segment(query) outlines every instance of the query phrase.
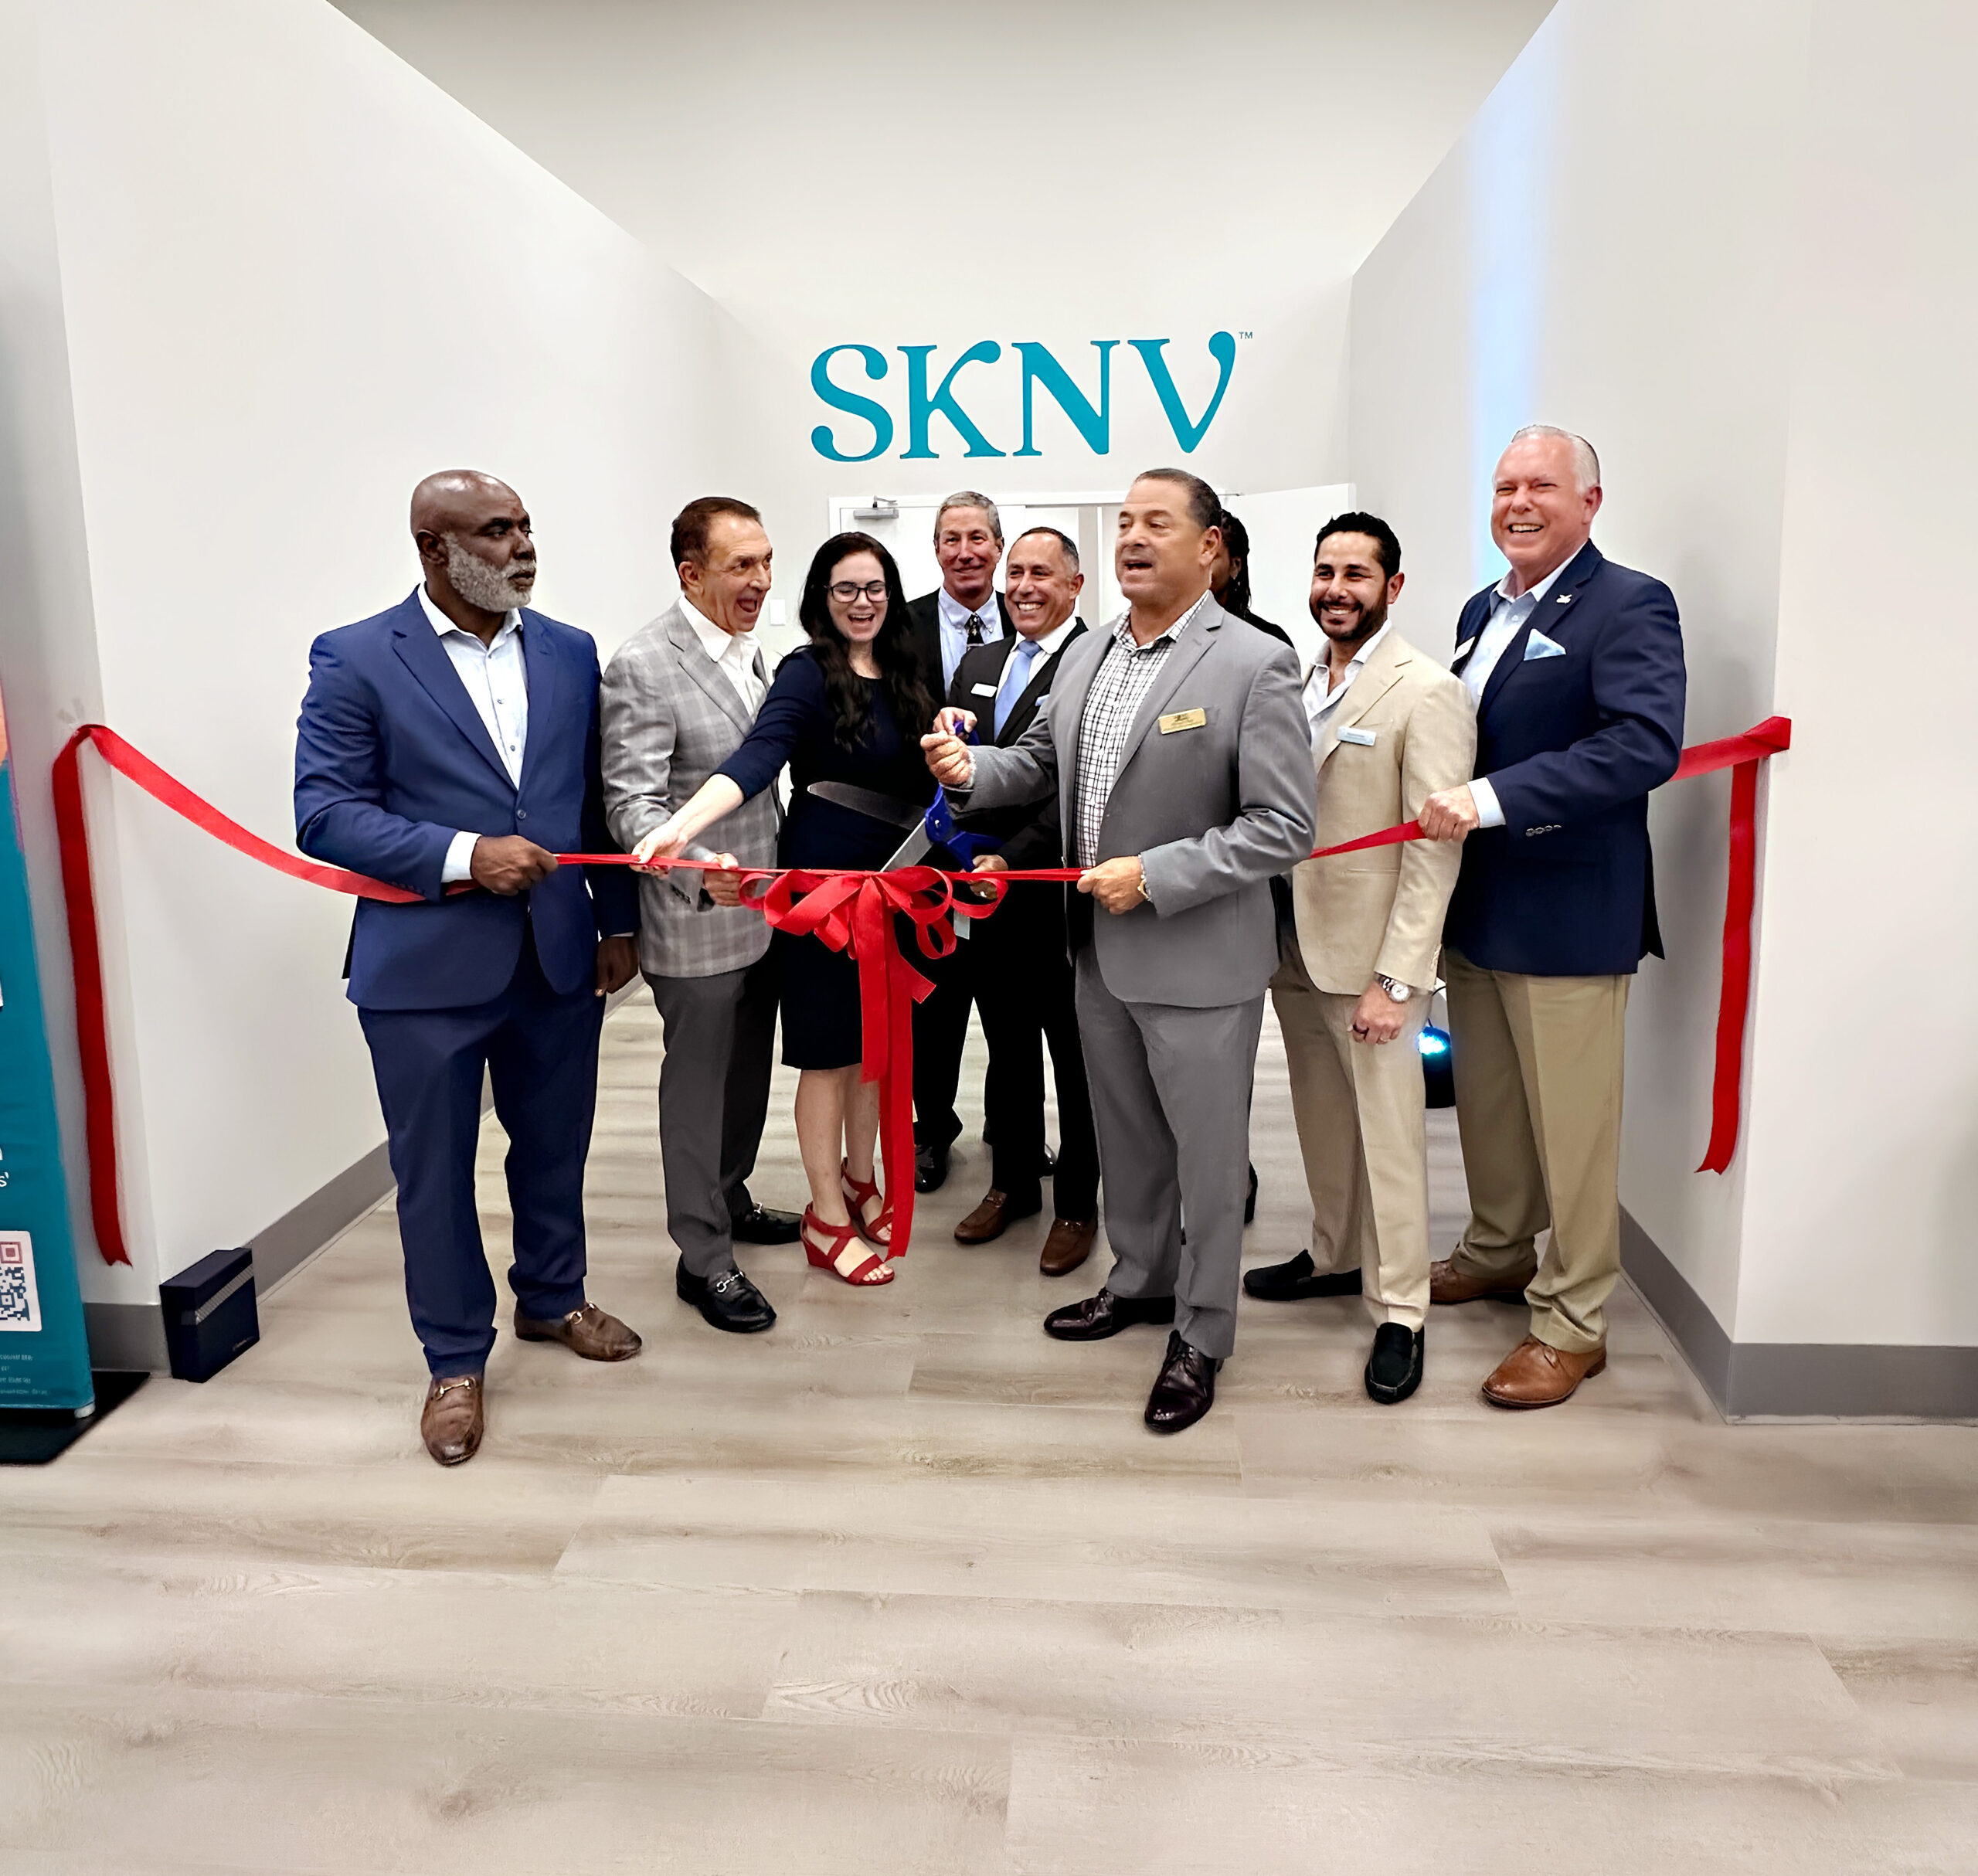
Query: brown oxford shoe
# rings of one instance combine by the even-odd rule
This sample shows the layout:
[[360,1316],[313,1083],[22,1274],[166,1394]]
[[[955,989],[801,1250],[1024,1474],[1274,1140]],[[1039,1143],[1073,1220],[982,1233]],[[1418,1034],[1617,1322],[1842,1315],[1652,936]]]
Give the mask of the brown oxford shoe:
[[563,1344],[585,1359],[603,1361],[619,1361],[637,1355],[643,1344],[640,1336],[617,1319],[588,1302],[555,1322],[538,1321],[525,1315],[518,1306],[514,1319],[514,1331],[518,1340],[534,1341],[554,1341]]
[[1430,1300],[1432,1304],[1456,1304],[1480,1299],[1521,1303],[1525,1300],[1525,1288],[1531,1278],[1514,1284],[1481,1276],[1467,1274],[1456,1269],[1453,1259],[1433,1262],[1430,1271]]
[[477,1374],[432,1379],[423,1409],[420,1423],[421,1436],[431,1458],[442,1466],[455,1466],[470,1460],[478,1449],[484,1430],[483,1377]]
[[1184,1430],[1202,1419],[1214,1404],[1215,1377],[1222,1362],[1188,1344],[1178,1331],[1171,1331],[1161,1372],[1154,1385],[1144,1415],[1145,1423],[1155,1432],[1167,1433]]
[[1025,1201],[1017,1201],[1004,1191],[991,1188],[980,1204],[956,1226],[953,1235],[958,1242],[973,1245],[988,1242],[1000,1236],[1010,1224],[1035,1215],[1042,1210],[1041,1196],[1032,1196]]
[[1096,1220],[1078,1221],[1055,1217],[1040,1255],[1039,1266],[1042,1273],[1053,1277],[1067,1274],[1083,1265],[1092,1252],[1098,1228]]
[[1558,1350],[1528,1336],[1500,1362],[1482,1385],[1483,1396],[1494,1405],[1509,1409],[1540,1408],[1562,1403],[1571,1397],[1583,1380],[1604,1370],[1606,1359],[1605,1348],[1579,1353]]

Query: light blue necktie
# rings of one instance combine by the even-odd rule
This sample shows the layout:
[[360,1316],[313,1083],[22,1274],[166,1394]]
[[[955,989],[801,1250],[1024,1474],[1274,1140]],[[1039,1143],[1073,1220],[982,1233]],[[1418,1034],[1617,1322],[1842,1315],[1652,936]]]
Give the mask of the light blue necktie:
[[1012,649],[996,699],[993,732],[999,736],[1009,713],[1028,686],[1032,668],[1041,648],[1037,641],[1023,639]]

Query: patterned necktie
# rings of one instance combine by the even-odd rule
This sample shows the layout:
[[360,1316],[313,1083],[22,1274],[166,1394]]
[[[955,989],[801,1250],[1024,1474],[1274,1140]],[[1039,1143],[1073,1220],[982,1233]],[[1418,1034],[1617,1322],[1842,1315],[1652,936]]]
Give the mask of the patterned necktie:
[[1037,641],[1027,639],[1020,641],[1010,656],[996,701],[993,731],[999,736],[1014,705],[1028,687],[1034,664],[1041,647]]
[[966,643],[969,647],[978,647],[984,642],[984,623],[979,613],[972,613],[965,623]]

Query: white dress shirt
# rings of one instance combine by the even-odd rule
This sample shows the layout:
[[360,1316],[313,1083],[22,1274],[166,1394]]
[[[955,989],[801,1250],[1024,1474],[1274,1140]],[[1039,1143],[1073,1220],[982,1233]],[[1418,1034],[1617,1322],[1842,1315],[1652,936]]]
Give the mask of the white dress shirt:
[[1351,660],[1343,678],[1329,689],[1323,688],[1331,681],[1329,658],[1321,658],[1307,679],[1303,695],[1313,744],[1316,750],[1322,737],[1325,720],[1346,694],[1373,652],[1391,630],[1391,620],[1386,621],[1359,647]]
[[[1462,680],[1480,709],[1484,689],[1504,654],[1576,555],[1572,556],[1524,593],[1514,596],[1508,590],[1511,574],[1508,570],[1491,595],[1489,619],[1462,674]],[[1469,784],[1478,812],[1480,828],[1504,826],[1506,818],[1488,778],[1477,777]]]
[[[1010,649],[993,706],[991,726],[993,733],[1000,734],[1008,715],[1035,678],[1038,667],[1055,655],[1079,625],[1076,614],[1036,640],[1020,640]],[[1027,656],[1026,646],[1035,647]]]
[[[422,583],[417,592],[420,603],[468,694],[514,786],[519,787],[528,732],[528,694],[519,610],[511,608],[488,645],[457,625],[440,610]],[[481,835],[463,830],[453,837],[443,865],[442,883],[450,884],[470,879],[472,851]]]
[[943,671],[941,694],[944,699],[953,683],[955,670],[965,651],[969,648],[967,627],[971,617],[981,620],[982,643],[994,642],[1004,636],[1001,608],[997,594],[993,590],[981,607],[973,613],[950,593],[944,585],[937,593],[937,612]]
[[766,695],[766,686],[757,674],[758,650],[753,631],[731,634],[710,621],[683,594],[678,603],[704,651],[733,687],[752,721]]

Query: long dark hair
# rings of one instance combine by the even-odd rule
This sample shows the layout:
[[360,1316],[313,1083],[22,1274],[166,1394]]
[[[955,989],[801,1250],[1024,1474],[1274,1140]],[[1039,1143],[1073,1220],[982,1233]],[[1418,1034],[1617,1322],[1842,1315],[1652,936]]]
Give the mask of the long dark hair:
[[1217,522],[1231,560],[1231,579],[1218,602],[1225,612],[1247,620],[1251,613],[1252,590],[1249,566],[1250,545],[1246,527],[1234,514],[1225,508],[1220,513]]
[[902,736],[914,739],[931,727],[938,703],[930,685],[912,627],[897,564],[885,545],[866,532],[849,532],[834,535],[818,548],[805,577],[798,616],[823,674],[838,742],[853,747],[869,734],[871,710],[865,683],[851,670],[848,644],[831,617],[827,591],[838,565],[861,552],[875,556],[881,567],[887,593],[885,616],[871,647],[889,705]]

